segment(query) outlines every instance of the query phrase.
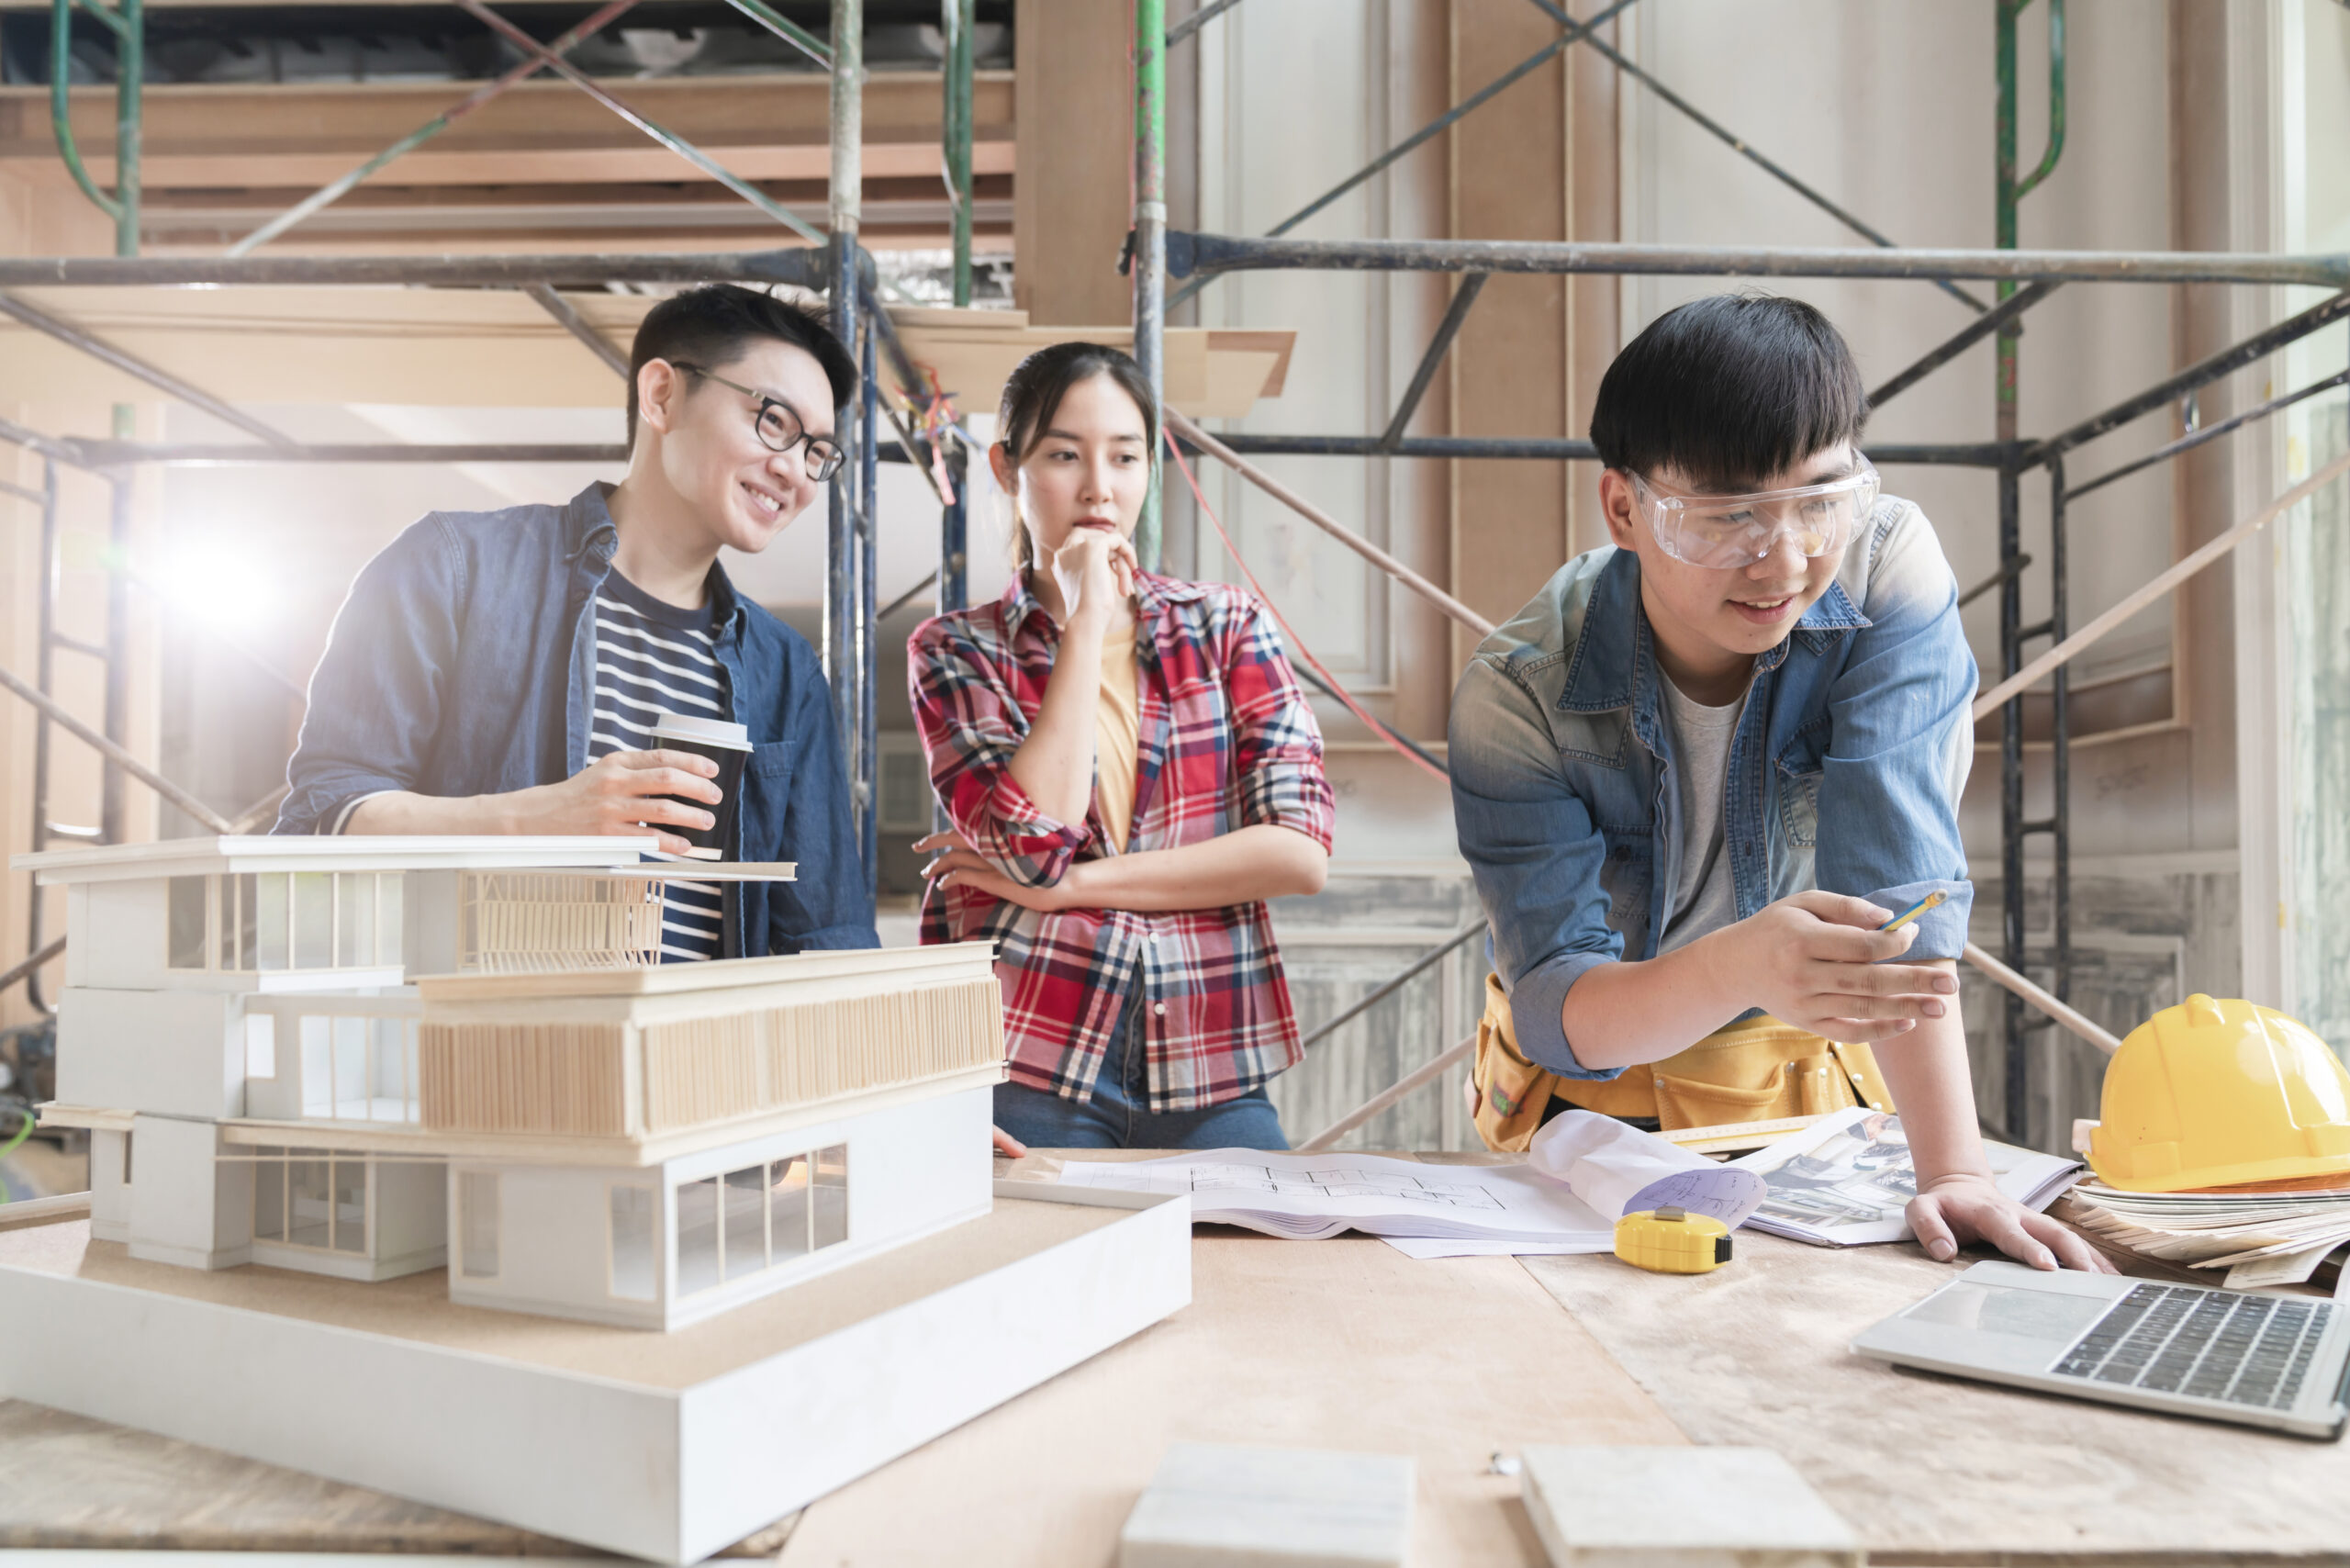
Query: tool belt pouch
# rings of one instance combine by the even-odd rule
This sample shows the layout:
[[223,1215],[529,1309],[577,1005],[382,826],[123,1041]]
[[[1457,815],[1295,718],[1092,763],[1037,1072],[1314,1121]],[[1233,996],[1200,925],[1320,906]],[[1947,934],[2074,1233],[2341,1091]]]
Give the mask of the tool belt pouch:
[[1476,1128],[1488,1148],[1500,1151],[1524,1152],[1560,1082],[1556,1075],[1528,1061],[1516,1047],[1509,999],[1496,975],[1487,974],[1484,1010],[1479,1025],[1472,1076],[1477,1093]]
[[1508,999],[1496,976],[1488,975],[1474,1070],[1479,1100],[1475,1125],[1489,1148],[1522,1152],[1539,1126],[1551,1095],[1600,1114],[1628,1119],[1655,1119],[1662,1130],[1729,1125],[1821,1114],[1859,1104],[1892,1111],[1894,1103],[1867,1044],[1841,1045],[1764,1014],[1727,1026],[1673,1057],[1628,1070],[1611,1081],[1563,1078],[1528,1061],[1516,1047]]

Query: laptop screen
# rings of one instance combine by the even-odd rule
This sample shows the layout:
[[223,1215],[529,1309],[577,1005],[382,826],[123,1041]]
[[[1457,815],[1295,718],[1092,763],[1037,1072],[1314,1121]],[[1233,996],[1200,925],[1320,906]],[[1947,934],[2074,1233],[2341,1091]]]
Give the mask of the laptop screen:
[[1953,1282],[1901,1315],[1908,1319],[2042,1341],[2058,1348],[2069,1344],[2113,1305],[2111,1298],[1960,1282]]

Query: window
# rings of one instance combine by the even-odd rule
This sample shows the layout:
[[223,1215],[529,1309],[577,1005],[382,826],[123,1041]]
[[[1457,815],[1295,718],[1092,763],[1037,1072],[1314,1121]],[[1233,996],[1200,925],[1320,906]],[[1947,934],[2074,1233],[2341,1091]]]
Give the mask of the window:
[[359,1015],[335,1016],[331,1021],[334,1118],[349,1120],[368,1120],[371,1096],[368,1069],[368,1019]]
[[833,1146],[815,1153],[811,1194],[812,1246],[816,1249],[844,1242],[848,1238],[849,1224],[847,1181],[847,1150],[845,1146]]
[[724,1242],[722,1260],[723,1278],[731,1281],[767,1268],[767,1239],[766,1166],[759,1165],[726,1173],[722,1188],[724,1215]]
[[253,875],[248,890],[256,902],[256,913],[251,917],[253,924],[251,967],[263,972],[287,969],[290,965],[289,879],[285,873]]
[[331,1181],[331,1161],[322,1158],[299,1158],[305,1151],[295,1150],[286,1166],[286,1185],[289,1205],[285,1237],[290,1245],[327,1249],[331,1246],[334,1212]]
[[682,1184],[677,1189],[677,1286],[679,1294],[688,1294],[715,1286],[720,1279],[717,1179],[710,1178]]
[[610,1190],[610,1294],[621,1300],[651,1301],[655,1297],[653,1218],[656,1193],[649,1187],[614,1184]]
[[461,1272],[467,1278],[495,1278],[499,1271],[500,1184],[497,1172],[467,1171],[461,1175],[459,1187]]
[[404,876],[388,872],[376,878],[376,962],[385,965],[402,964],[403,905]]
[[274,1079],[276,1075],[274,1050],[274,1017],[267,1014],[252,1014],[245,1016],[245,1074],[248,1079]]
[[254,1195],[253,1237],[256,1241],[285,1241],[286,1227],[286,1167],[284,1148],[264,1147],[255,1150],[258,1158],[254,1169]]
[[254,874],[240,874],[221,879],[218,931],[218,969],[229,971],[250,971],[259,967],[256,942],[258,896]]
[[782,1264],[806,1255],[811,1247],[809,1211],[810,1161],[804,1155],[772,1163],[769,1204],[773,1259]]
[[334,941],[333,875],[328,872],[292,873],[293,968],[299,969],[322,969],[335,967]]
[[253,1151],[254,1171],[252,1232],[254,1239],[320,1250],[365,1255],[368,1251],[368,1229],[372,1181],[365,1156],[335,1155],[327,1150],[261,1146]]
[[682,1296],[799,1260],[812,1251],[847,1240],[847,1153],[845,1146],[834,1147],[681,1184],[677,1188],[678,1250],[677,1293]]
[[213,879],[202,876],[169,878],[167,889],[167,967],[173,969],[202,970],[207,968],[207,924]]
[[330,1182],[333,1208],[330,1245],[333,1250],[358,1253],[366,1251],[367,1192],[367,1169],[364,1160],[339,1159],[330,1162]]
[[367,967],[375,963],[375,877],[371,874],[341,873],[335,877],[336,909],[335,919],[336,966],[348,968]]
[[330,1118],[334,1115],[331,1035],[331,1019],[308,1014],[299,1019],[301,1092],[301,1113],[304,1117]]

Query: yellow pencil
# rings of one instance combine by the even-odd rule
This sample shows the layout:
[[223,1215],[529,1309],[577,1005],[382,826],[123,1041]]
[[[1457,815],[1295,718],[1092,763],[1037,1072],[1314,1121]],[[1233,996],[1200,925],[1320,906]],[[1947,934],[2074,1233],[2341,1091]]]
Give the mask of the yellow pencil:
[[1938,890],[1929,894],[1906,911],[1897,915],[1879,929],[1882,934],[1895,931],[1915,920],[1926,913],[1947,902],[1948,893]]

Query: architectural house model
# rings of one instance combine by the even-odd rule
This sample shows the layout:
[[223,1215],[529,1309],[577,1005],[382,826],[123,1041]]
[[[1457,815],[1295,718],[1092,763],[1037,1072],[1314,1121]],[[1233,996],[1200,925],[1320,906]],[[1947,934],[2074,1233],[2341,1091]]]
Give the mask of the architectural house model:
[[[499,1493],[422,1433],[335,1466],[318,1460],[352,1445],[303,1440],[323,1419],[289,1406],[280,1429],[207,1415],[210,1394],[153,1358],[185,1399],[83,1390],[63,1361],[0,1361],[0,1389],[666,1561],[689,1561],[1155,1320],[1188,1298],[1188,1206],[1118,1201],[1090,1215],[1026,1190],[998,1204],[988,1132],[1003,1057],[1000,992],[987,944],[656,965],[664,879],[787,875],[789,868],[647,863],[651,839],[252,837],[57,851],[16,860],[67,892],[67,977],[59,1002],[58,1092],[42,1121],[90,1131],[93,1243],[69,1276],[77,1285],[141,1283],[158,1321],[196,1298],[330,1323],[407,1313],[363,1383],[442,1345],[543,1347],[531,1319],[569,1318],[622,1337],[597,1351],[622,1368],[675,1357],[627,1346],[648,1330],[751,1356],[718,1382],[748,1399],[747,1372],[800,1366],[842,1410],[822,1450],[751,1473],[725,1497],[698,1495],[685,1461],[633,1480],[646,1505],[598,1533],[593,1455],[569,1482],[551,1482],[545,1432],[579,1366],[537,1367],[550,1406],[514,1393],[469,1394],[491,1427],[524,1421],[531,1441],[492,1470],[527,1464],[539,1479]],[[906,1379],[952,1335],[905,1337],[909,1322],[960,1315],[966,1334],[1035,1289],[1041,1264],[1084,1267],[1070,1247],[1122,1256],[1154,1280],[1131,1301],[1080,1305],[1063,1334],[980,1376],[938,1368],[935,1394],[908,1397]],[[0,1321],[66,1350],[49,1275],[21,1274],[0,1254]],[[664,1450],[691,1446],[689,1406],[723,1428],[749,1415],[690,1384],[653,1428]],[[298,1275],[366,1287],[324,1316]],[[859,1373],[899,1393],[886,1421],[857,1410]],[[891,1344],[886,1365],[843,1350],[863,1329]],[[256,1328],[252,1349],[291,1344],[283,1321]],[[473,1324],[475,1307],[514,1316],[514,1332]],[[778,1296],[773,1309],[732,1335],[739,1310]],[[108,1297],[73,1310],[77,1326],[124,1305]],[[832,1330],[829,1356],[805,1332],[818,1318]],[[184,1271],[239,1275],[199,1287]]]

